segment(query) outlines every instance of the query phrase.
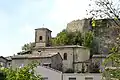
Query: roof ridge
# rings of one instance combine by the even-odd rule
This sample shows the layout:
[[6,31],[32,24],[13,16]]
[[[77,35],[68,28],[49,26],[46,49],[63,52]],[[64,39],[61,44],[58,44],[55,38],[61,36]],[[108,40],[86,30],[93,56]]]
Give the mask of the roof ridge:
[[49,67],[41,66],[42,67],[49,69],[53,71],[55,71],[61,73],[63,72],[60,71]]

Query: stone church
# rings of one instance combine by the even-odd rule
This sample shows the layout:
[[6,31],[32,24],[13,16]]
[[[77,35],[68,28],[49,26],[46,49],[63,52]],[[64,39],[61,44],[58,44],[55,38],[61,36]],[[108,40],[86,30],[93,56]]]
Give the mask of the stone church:
[[[18,55],[13,55],[15,56],[8,57],[5,59],[1,57],[1,62],[4,62],[3,66],[4,64],[7,67],[12,66],[13,68],[20,67],[22,65],[26,65],[31,62],[36,60],[41,64],[39,65],[44,66],[52,68],[56,70],[58,70],[64,72],[70,72],[68,71],[77,72],[82,72],[83,68],[84,70],[84,72],[89,72],[88,69],[91,64],[92,63],[96,63],[98,64],[100,69],[101,69],[101,65],[104,60],[108,55],[109,54],[96,54],[92,56],[92,59],[90,56],[90,50],[87,48],[82,46],[76,45],[72,45],[56,46],[52,46],[50,41],[52,37],[51,35],[52,31],[47,28],[37,28],[39,29],[35,29],[35,45],[33,49],[31,50],[29,50],[18,53]],[[100,35],[97,34],[96,37],[101,40],[99,45],[98,52],[102,53],[101,50],[104,51],[103,49],[107,49],[103,47],[109,44],[107,43],[110,42],[114,39],[112,36],[113,39],[110,39],[112,38],[108,36],[112,35],[107,31],[111,31],[110,30],[109,28],[105,28],[101,26],[98,26],[94,29],[100,31],[97,31]],[[85,20],[76,20],[71,22],[67,24],[67,26],[66,30],[69,32],[75,32],[77,30],[81,32],[81,33],[86,32],[89,30],[89,20],[87,19],[83,19]],[[109,27],[108,23],[104,23],[108,26],[106,27]],[[106,19],[104,20],[102,20],[102,22],[106,21]],[[105,34],[104,36],[102,35]]]
[[14,67],[12,68],[18,67],[22,65],[25,65],[31,62],[32,61],[36,60],[41,63],[40,64],[41,66],[45,66],[48,67],[65,72],[71,70],[74,72],[81,72],[84,67],[84,71],[87,72],[88,69],[87,69],[90,62],[89,57],[90,59],[90,50],[88,48],[81,46],[77,45],[73,45],[57,46],[51,46],[51,45],[50,41],[52,37],[51,34],[52,31],[46,28],[37,28],[39,29],[35,29],[35,46],[32,50],[28,51],[21,52],[23,53],[21,54],[12,56],[11,66]]

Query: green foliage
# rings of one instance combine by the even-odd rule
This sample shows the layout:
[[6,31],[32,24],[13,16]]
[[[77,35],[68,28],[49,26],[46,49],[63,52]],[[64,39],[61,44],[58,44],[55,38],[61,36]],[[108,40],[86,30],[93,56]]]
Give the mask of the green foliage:
[[69,39],[67,35],[67,32],[65,31],[60,32],[58,35],[57,33],[57,37],[53,39],[52,40],[52,44],[55,45],[64,45],[68,43],[68,39]]
[[34,72],[34,68],[37,67],[37,63],[33,63],[31,64],[30,64],[26,66],[19,68],[14,69],[10,68],[2,68],[0,69],[2,72],[2,74],[3,72],[6,76],[5,80],[41,80],[41,76],[40,75],[36,75]]
[[120,18],[119,20],[120,16],[119,14],[120,14],[119,8],[120,10],[120,6],[118,5],[120,5],[120,1],[119,0],[113,1],[115,0],[89,0],[91,1],[89,5],[90,9],[86,10],[88,13],[87,14],[92,17],[95,18],[103,18],[101,19],[108,18],[113,20],[111,21],[113,21],[115,25],[120,27],[120,23],[119,25],[120,21]]
[[94,18],[92,21],[92,27],[94,28],[96,26],[96,22]]
[[[76,45],[81,45],[82,46],[83,39],[81,33],[79,32],[77,32],[72,35],[76,35],[73,37],[73,44]],[[72,38],[72,37],[71,36],[71,38]]]
[[4,73],[0,72],[0,80],[5,80],[5,79],[6,75],[5,77]]
[[105,70],[103,74],[104,77],[106,77],[105,80],[120,80],[120,69],[115,68],[117,69],[112,69],[108,68],[106,69]]
[[[103,73],[103,77],[107,78],[105,79],[108,80],[113,80],[110,78],[120,79],[120,52],[118,52],[117,47],[113,47],[115,48],[112,48],[111,53],[113,53],[109,55],[105,60],[103,64],[106,68],[105,67],[105,71]],[[109,68],[106,67],[107,65],[107,64],[111,63],[112,63],[112,64],[111,68],[107,67]]]
[[88,47],[91,51],[92,54],[90,55],[95,54],[96,54],[98,50],[98,48],[97,50],[98,46],[97,42],[94,37],[94,35],[92,31],[87,32],[82,35],[80,32],[69,32],[69,33],[65,30],[64,30],[58,34],[54,39],[51,39],[52,45],[54,46],[58,45],[56,46],[63,45],[78,45]]
[[30,43],[32,42],[25,44],[24,45],[23,47],[22,45],[22,50],[24,51],[28,50],[32,50],[35,46],[35,43]]
[[63,32],[58,33],[56,37],[55,38],[50,41],[52,41],[52,45],[82,45],[82,36],[80,32],[73,32],[69,33],[65,30],[61,31]]
[[83,46],[90,48],[92,48],[93,39],[94,37],[93,32],[89,31],[90,32],[86,32],[84,36],[84,39]]
[[114,47],[112,47],[112,49],[110,51],[111,54],[106,58],[103,64],[105,67],[107,67],[107,65],[107,64],[112,63],[112,64],[111,68],[108,67],[109,68],[105,68],[104,72],[103,73],[103,77],[105,77],[105,80],[113,80],[110,78],[118,79],[119,80],[120,78],[120,58],[119,45],[119,36],[117,36],[116,42],[114,42],[118,44],[114,45]]
[[[86,10],[88,11],[88,15],[89,15],[94,18],[99,18],[104,19],[106,18],[110,20],[109,24],[108,22],[110,28],[112,28],[112,31],[110,31],[116,34],[119,34],[120,24],[120,14],[119,16],[120,12],[120,5],[119,7],[120,3],[120,0],[89,0],[93,2],[93,4],[91,3],[88,5],[93,8],[89,9],[91,10]],[[111,69],[113,68],[108,69],[108,68],[104,70],[103,74],[103,78],[104,77],[106,78],[103,80],[120,80],[120,67],[119,69],[120,65],[120,51],[119,53],[120,47],[119,49],[120,43],[119,36],[117,35],[113,35],[116,37],[118,37],[118,41],[116,38],[115,41],[112,47],[113,47],[110,51],[111,54],[109,55],[103,64],[105,68],[108,65],[106,64],[112,63],[112,67],[117,68],[115,69]],[[98,25],[96,26],[100,25],[101,26],[105,26],[106,28],[106,25],[97,23]],[[105,20],[104,23],[106,23]],[[98,35],[99,37],[99,34]]]
[[93,32],[87,32],[82,36],[83,35],[79,32],[71,32],[69,33],[65,30],[63,30],[63,31],[59,33],[56,37],[57,38],[52,39],[51,42],[52,40],[52,45],[78,45],[82,46],[82,45],[86,47],[91,48],[93,43],[93,39],[94,37]]

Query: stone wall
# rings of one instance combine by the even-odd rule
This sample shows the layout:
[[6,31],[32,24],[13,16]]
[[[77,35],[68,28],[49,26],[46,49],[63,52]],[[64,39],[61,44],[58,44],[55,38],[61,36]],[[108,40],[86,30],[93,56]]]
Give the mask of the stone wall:
[[74,71],[77,72],[82,72],[83,65],[85,70],[83,71],[86,72],[87,72],[87,67],[88,69],[87,65],[91,62],[89,61],[88,61],[90,57],[90,50],[87,48],[75,48],[74,51],[74,60],[75,58],[74,63]]
[[[71,48],[63,48],[65,47],[61,48],[54,48],[51,47],[47,48],[40,48],[39,51],[43,51],[52,52],[59,52],[63,60],[62,62],[63,64],[62,68],[63,66],[63,71],[64,73],[67,69],[71,68],[69,69],[73,69],[73,49]],[[64,60],[63,57],[64,53],[67,53],[67,60]]]
[[[75,67],[74,63],[77,62],[76,64],[80,63],[78,62],[83,62],[89,59],[90,55],[90,50],[87,48],[81,46],[77,47],[76,47],[73,45],[69,46],[63,46],[59,47],[61,46],[53,47],[49,47],[41,48],[37,49],[40,51],[55,52],[59,52],[63,60],[62,62],[63,66],[62,65],[63,69],[63,72],[65,72],[69,69],[70,69],[74,70],[76,66]],[[67,58],[65,61],[64,58],[64,53],[67,53]],[[81,69],[81,65],[80,67],[77,67]],[[77,56],[79,57],[74,57]],[[34,52],[36,52],[35,50]],[[78,70],[77,68],[76,70]]]
[[39,66],[35,68],[35,74],[37,74],[42,76],[43,80],[63,80],[62,77],[62,72],[58,71],[54,69],[42,66]]
[[62,71],[62,59],[60,55],[59,53],[59,55],[57,54],[59,56],[56,56],[56,55],[51,58],[52,64],[51,62],[51,67],[54,69],[61,71]]
[[[36,47],[45,46],[43,47],[48,46],[50,45],[51,34],[51,31],[49,29],[45,28],[41,28],[39,29],[35,29],[35,39]],[[41,39],[40,40],[40,38],[41,38]]]
[[47,78],[44,80],[101,80],[102,78],[102,74],[98,73],[64,73],[51,69],[40,66],[39,65],[36,69],[35,67],[35,73],[42,76],[43,78]]
[[5,58],[0,56],[0,65],[4,67],[8,66],[7,65],[7,59],[5,59]]
[[[54,55],[53,57],[49,58],[50,57],[46,58],[22,58],[12,59],[12,67],[13,69],[18,67],[27,65],[31,63],[33,62],[31,61],[36,61],[40,63],[42,65],[48,63],[50,63],[52,68],[57,69],[57,70],[61,68],[60,64],[62,63],[62,60],[59,56],[61,55],[57,56],[59,55]],[[59,66],[58,67],[58,65],[59,65]]]
[[[75,73],[77,74],[63,74],[63,80],[70,80],[74,79],[72,80],[101,80],[102,78],[102,74],[94,73],[87,73],[81,74],[83,73],[79,74]],[[72,78],[72,79],[71,79],[71,78]]]

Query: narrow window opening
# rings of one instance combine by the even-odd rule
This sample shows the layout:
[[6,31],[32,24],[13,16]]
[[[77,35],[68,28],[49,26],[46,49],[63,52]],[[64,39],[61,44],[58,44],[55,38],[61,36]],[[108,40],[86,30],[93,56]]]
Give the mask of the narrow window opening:
[[48,36],[48,40],[49,42],[49,38]]
[[69,80],[76,80],[76,78],[74,77],[70,77]]
[[40,35],[39,40],[42,40],[42,36],[41,37]]
[[85,77],[85,80],[93,80],[93,77]]
[[67,60],[67,53],[64,53],[64,60]]

